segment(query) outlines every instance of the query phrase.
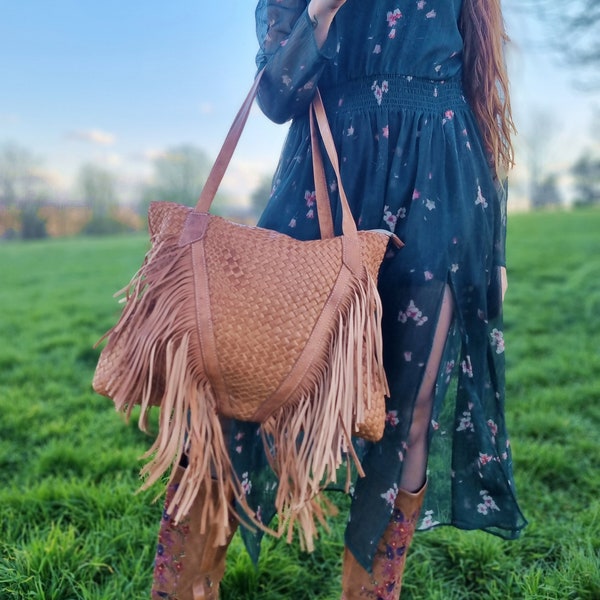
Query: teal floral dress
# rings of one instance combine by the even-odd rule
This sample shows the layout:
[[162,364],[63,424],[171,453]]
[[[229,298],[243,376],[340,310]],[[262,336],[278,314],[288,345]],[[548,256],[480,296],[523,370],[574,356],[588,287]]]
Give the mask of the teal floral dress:
[[[319,238],[309,138],[308,108],[317,87],[321,90],[340,159],[342,180],[360,229],[385,228],[395,232],[406,244],[401,250],[390,251],[382,266],[378,283],[384,309],[384,358],[390,389],[384,438],[376,444],[355,440],[366,476],[355,481],[345,543],[365,568],[369,569],[378,542],[390,518],[401,477],[413,407],[431,348],[445,286],[450,285],[456,309],[438,376],[429,439],[428,488],[418,529],[450,524],[463,529],[479,529],[511,539],[517,536],[526,523],[515,498],[510,445],[504,419],[504,343],[499,269],[504,263],[506,220],[504,188],[493,177],[477,125],[461,86],[462,40],[458,25],[462,0],[348,0],[338,12],[324,46],[318,50],[304,0],[260,0],[256,10],[259,68],[267,66],[259,90],[259,103],[266,115],[277,123],[291,121],[268,204],[258,224],[304,240]],[[251,424],[233,423],[231,456],[255,513],[266,522],[272,517],[277,480],[267,466],[258,428]],[[330,197],[336,223],[340,226],[336,177],[328,170]],[[260,533],[242,531],[251,556],[258,558]]]

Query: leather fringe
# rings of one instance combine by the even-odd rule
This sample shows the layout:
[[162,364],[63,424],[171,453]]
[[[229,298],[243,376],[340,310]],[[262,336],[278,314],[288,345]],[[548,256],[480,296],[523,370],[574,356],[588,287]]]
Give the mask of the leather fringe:
[[[235,515],[240,521],[281,537],[286,531],[288,541],[292,541],[294,529],[298,529],[302,546],[310,551],[317,533],[315,520],[324,524],[325,516],[334,512],[332,505],[318,495],[326,485],[336,481],[337,470],[349,456],[363,474],[351,442],[354,424],[358,427],[363,420],[365,403],[377,395],[387,394],[387,383],[384,371],[380,330],[381,304],[374,280],[364,267],[361,277],[353,277],[352,292],[340,310],[337,327],[329,342],[329,350],[294,398],[261,426],[266,454],[279,478],[276,507],[279,518],[278,530],[274,531],[258,521],[247,504],[242,486],[234,475],[220,421],[214,391],[203,373],[194,371],[194,365],[203,364],[193,355],[200,350],[191,336],[195,330],[194,311],[182,309],[194,304],[193,272],[190,246],[179,247],[175,237],[155,241],[138,272],[124,291],[126,304],[119,322],[107,334],[110,344],[123,345],[118,354],[123,358],[106,386],[106,394],[114,400],[116,408],[129,418],[135,405],[140,404],[139,428],[147,432],[149,411],[153,405],[160,405],[159,430],[154,443],[144,456],[149,461],[140,472],[145,479],[142,489],[149,488],[171,470],[169,482],[173,479],[183,452],[187,454],[189,462],[168,510],[176,522],[185,517],[205,478],[215,478],[220,502],[207,504],[201,520],[203,532],[208,523],[218,524],[218,544],[224,544],[229,530],[229,516],[235,513],[227,492],[232,486],[236,498],[246,514]],[[345,487],[350,486],[350,468],[348,464]],[[368,366],[366,379],[362,378],[364,360]],[[164,372],[157,372],[157,365],[164,365]]]
[[[280,518],[280,535],[286,530],[288,542],[292,539],[294,526],[298,524],[301,546],[311,552],[314,548],[313,539],[316,535],[315,520],[323,522],[323,518],[330,510],[323,511],[317,496],[328,484],[336,481],[337,471],[345,460],[353,460],[360,476],[365,475],[351,443],[351,436],[363,421],[365,404],[370,407],[370,398],[388,393],[387,382],[383,368],[382,346],[379,325],[381,321],[381,303],[374,281],[364,269],[362,278],[355,278],[352,293],[345,306],[341,307],[337,326],[329,344],[329,350],[321,364],[314,366],[319,378],[308,388],[300,390],[300,400],[288,404],[263,424],[263,430],[269,439],[269,447],[275,449],[267,453],[272,469],[280,476],[275,507]],[[367,377],[363,381],[363,361],[367,361]],[[351,482],[348,467],[345,485],[347,490]]]

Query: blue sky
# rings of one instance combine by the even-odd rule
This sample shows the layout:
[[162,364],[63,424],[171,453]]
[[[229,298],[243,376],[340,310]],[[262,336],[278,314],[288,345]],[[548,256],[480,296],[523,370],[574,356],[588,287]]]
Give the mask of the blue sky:
[[[15,141],[37,154],[49,178],[68,196],[78,165],[90,160],[114,170],[130,194],[136,183],[149,175],[152,157],[169,146],[191,142],[215,156],[254,75],[254,57],[257,46],[254,30],[254,0],[178,0],[168,3],[155,0],[23,0],[3,3],[0,19],[0,142]],[[526,130],[532,111],[542,111],[549,116],[548,126],[554,129],[549,145],[547,161],[558,166],[576,157],[583,147],[592,143],[589,121],[600,95],[583,94],[570,88],[570,72],[557,66],[553,58],[532,51],[525,42],[536,31],[535,18],[526,19],[507,10],[508,25],[516,47],[510,62],[516,116],[521,130]],[[285,126],[275,126],[254,110],[224,186],[235,192],[254,184],[262,174],[272,173],[285,133]],[[526,178],[523,165],[514,175],[517,182]]]

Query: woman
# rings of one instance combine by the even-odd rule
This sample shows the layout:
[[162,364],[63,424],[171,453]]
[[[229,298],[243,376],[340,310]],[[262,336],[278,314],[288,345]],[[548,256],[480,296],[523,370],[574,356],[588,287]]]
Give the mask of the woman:
[[[273,194],[259,224],[303,240],[318,238],[307,109],[319,86],[340,156],[342,180],[359,229],[392,229],[406,244],[384,260],[378,284],[383,303],[384,361],[390,387],[385,435],[376,445],[357,441],[366,477],[356,480],[346,534],[342,576],[343,598],[399,598],[407,549],[414,531],[448,523],[464,529],[479,529],[513,539],[526,524],[515,497],[510,449],[504,423],[504,347],[501,304],[506,285],[505,264],[506,199],[499,174],[512,165],[512,122],[502,50],[505,34],[498,0],[260,0],[256,12],[260,49],[256,63],[265,70],[259,89],[258,101],[267,116],[277,122],[292,121],[273,184]],[[267,521],[272,514],[272,488],[255,426],[234,422],[232,458],[239,477],[248,479],[249,502]],[[214,559],[204,552],[202,565],[183,564],[190,576],[202,575],[195,584],[199,597],[216,598],[224,567],[224,547]],[[242,530],[249,551],[257,559],[261,535]],[[334,175],[328,171],[333,212],[338,205]],[[214,546],[209,532],[193,543]]]

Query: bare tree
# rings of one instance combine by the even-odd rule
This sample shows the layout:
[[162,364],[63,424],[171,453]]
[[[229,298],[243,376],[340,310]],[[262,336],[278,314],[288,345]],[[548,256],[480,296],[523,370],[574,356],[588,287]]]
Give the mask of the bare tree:
[[531,208],[537,208],[560,203],[560,195],[554,191],[558,189],[557,176],[549,171],[548,166],[552,158],[549,154],[553,142],[558,129],[555,118],[550,111],[532,106],[528,118],[520,129],[520,137],[525,153],[529,180],[528,191]]
[[89,235],[105,235],[119,233],[128,230],[127,224],[121,221],[116,214],[119,201],[117,191],[117,177],[111,172],[90,162],[81,166],[78,175],[77,184],[82,198],[85,204],[91,211],[91,218],[85,226],[82,232]]
[[157,200],[172,201],[180,204],[195,205],[210,169],[211,161],[204,151],[191,145],[182,145],[168,150],[155,159],[153,164],[154,170],[152,183],[144,188],[142,202],[142,207],[146,209],[150,201]]
[[543,38],[533,42],[557,52],[561,58],[576,70],[575,79],[580,85],[597,89],[600,85],[600,2],[596,0],[509,0],[508,9],[514,11],[528,11],[533,13],[539,23],[543,24]]
[[600,203],[600,158],[594,157],[585,151],[573,166],[571,171],[574,176],[577,195],[575,204],[583,206]]
[[109,213],[111,209],[118,205],[118,201],[116,191],[116,178],[111,172],[94,164],[89,163],[81,166],[78,175],[78,187],[83,200],[88,208],[90,208],[94,217],[106,217]]
[[0,146],[0,205],[12,207],[20,206],[25,203],[37,201],[44,192],[45,182],[39,171],[40,160],[31,153],[28,149],[13,142],[6,142]]

